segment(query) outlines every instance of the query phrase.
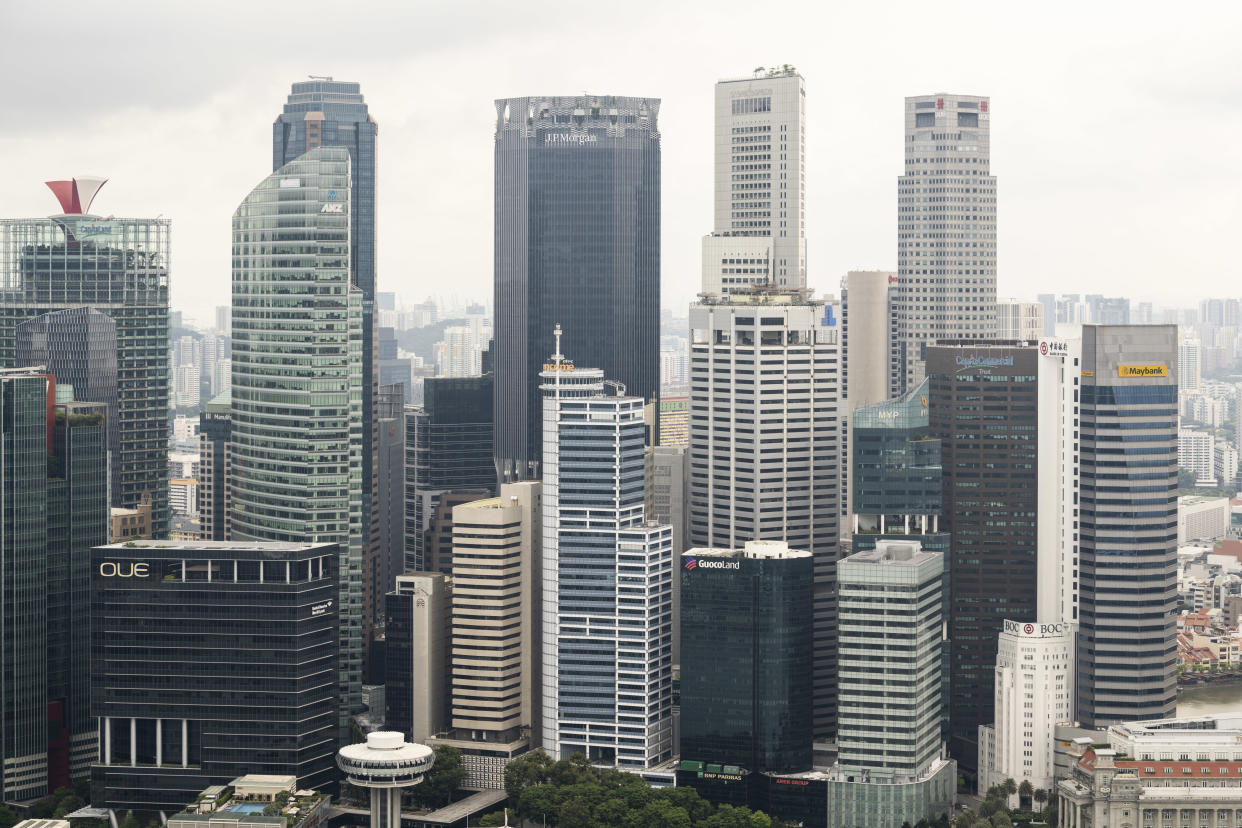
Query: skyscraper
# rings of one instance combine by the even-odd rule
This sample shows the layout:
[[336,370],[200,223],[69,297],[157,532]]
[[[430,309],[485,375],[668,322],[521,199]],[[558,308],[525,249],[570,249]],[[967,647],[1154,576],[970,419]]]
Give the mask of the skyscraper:
[[839,431],[840,425],[838,328],[831,307],[808,298],[806,291],[761,286],[735,290],[723,298],[708,296],[690,308],[691,350],[690,489],[690,546],[736,548],[750,540],[785,540],[791,547],[812,552],[815,582],[814,675],[815,735],[830,738],[834,727],[836,638],[834,576],[839,547]]
[[33,801],[87,774],[96,749],[96,724],[90,712],[89,638],[90,548],[108,537],[104,405],[87,403],[55,404],[55,379],[48,375],[15,369],[0,372],[0,584],[0,662],[3,666],[0,684],[0,802]]
[[[52,312],[84,307],[106,313],[115,323],[117,429],[120,435],[111,448],[117,481],[111,494],[111,506],[137,509],[146,492],[152,503],[153,531],[158,538],[167,532],[169,519],[167,447],[169,432],[170,381],[169,358],[169,223],[167,219],[106,218],[89,213],[91,202],[104,180],[83,178],[49,183],[65,212],[52,218],[0,220],[0,367],[20,367],[17,360],[17,328],[23,322]],[[87,334],[94,337],[100,330],[97,323]],[[98,354],[98,340],[86,350]]]
[[544,397],[542,618],[541,747],[556,759],[582,752],[592,761],[630,768],[651,767],[673,754],[671,637],[672,527],[647,522],[644,505],[644,399],[618,394],[599,369],[578,368],[564,360],[558,348],[541,377]]
[[493,427],[493,376],[429,378],[424,381],[424,403],[405,407],[405,570],[428,571],[435,568],[428,553],[428,533],[442,496],[447,492],[489,494],[495,493],[496,477],[492,447]]
[[993,338],[996,324],[996,178],[990,174],[990,103],[987,97],[941,94],[905,98],[904,174],[899,177],[897,298],[904,381],[901,390],[917,384],[925,375],[926,345],[941,339],[975,340]]
[[803,77],[790,65],[758,70],[750,77],[721,80],[715,87],[715,200],[713,233],[703,238],[703,293],[721,296],[748,285],[769,284],[790,290],[806,287],[805,190],[805,85]]
[[994,722],[996,643],[1007,619],[1074,622],[1079,589],[1077,546],[1079,454],[1074,451],[1079,370],[1077,340],[1050,340],[1034,343],[995,340],[990,342],[956,341],[929,346],[927,360],[930,435],[940,442],[942,494],[941,530],[949,532],[950,750],[961,766],[973,770],[978,758],[978,727]]
[[16,366],[44,365],[54,375],[58,386],[72,386],[73,399],[105,404],[106,408],[107,442],[106,449],[112,454],[109,478],[110,491],[121,491],[123,465],[118,454],[120,427],[117,385],[117,323],[106,314],[91,307],[77,307],[49,313],[19,322],[16,334]]
[[771,772],[786,773],[812,769],[812,718],[811,651],[805,646],[812,633],[812,572],[810,552],[789,549],[784,541],[750,541],[740,550],[694,548],[680,556],[683,650],[682,661],[680,754],[684,760],[741,766],[751,773]]
[[338,746],[337,634],[337,548],[332,544],[307,542],[276,543],[145,541],[96,547],[89,556],[91,712],[99,721],[101,746],[92,769],[92,802],[99,807],[150,812],[180,809],[208,785],[226,785],[246,772],[297,777],[297,788],[324,788],[337,782],[334,754]]
[[335,543],[339,548],[340,676],[341,728],[347,737],[350,713],[361,708],[362,659],[362,549],[367,537],[362,510],[364,438],[362,424],[362,295],[350,277],[350,155],[344,148],[320,146],[269,175],[243,201],[233,216],[233,340],[231,533],[234,540]]
[[1081,381],[1081,468],[1080,591],[1077,716],[1086,726],[1103,727],[1127,721],[1167,718],[1175,714],[1177,655],[1177,453],[1178,347],[1176,326],[1083,326]]
[[200,417],[200,459],[199,466],[200,496],[200,533],[203,540],[221,541],[230,539],[231,493],[231,440],[232,436],[231,393],[225,392],[207,403]]
[[839,562],[841,686],[837,764],[832,771],[828,789],[829,826],[883,828],[953,812],[957,776],[955,764],[942,758],[940,729],[943,553],[922,550],[917,540],[879,540],[871,550],[856,553]]
[[350,158],[348,265],[350,281],[361,293],[362,429],[361,504],[363,547],[378,545],[378,432],[375,413],[378,391],[377,347],[375,334],[376,258],[376,206],[377,122],[371,117],[358,83],[336,81],[330,77],[313,77],[307,81],[294,83],[283,109],[273,124],[273,172],[317,147],[340,147],[347,150]]
[[660,137],[657,126],[659,99],[585,95],[511,98],[496,100],[495,167],[495,453],[501,479],[537,478],[542,442],[539,376],[546,354],[553,352],[552,326],[562,325],[565,351],[623,383],[630,394],[652,402],[659,393],[660,213]]

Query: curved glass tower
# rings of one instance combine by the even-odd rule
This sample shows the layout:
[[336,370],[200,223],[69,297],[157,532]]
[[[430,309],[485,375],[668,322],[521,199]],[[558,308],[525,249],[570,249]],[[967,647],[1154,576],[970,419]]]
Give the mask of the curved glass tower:
[[290,162],[263,180],[239,206],[233,217],[232,490],[231,532],[234,540],[340,543],[341,724],[346,736],[350,712],[361,705],[362,647],[362,294],[350,279],[350,155],[345,148],[319,147]]

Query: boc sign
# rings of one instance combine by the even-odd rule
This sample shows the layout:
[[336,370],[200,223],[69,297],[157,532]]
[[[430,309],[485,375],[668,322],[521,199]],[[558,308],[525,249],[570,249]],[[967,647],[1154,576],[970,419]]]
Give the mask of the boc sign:
[[1050,623],[1046,624],[1025,622],[1017,622],[1004,620],[1004,633],[1026,637],[1046,637],[1060,635],[1069,632],[1069,625],[1062,623]]

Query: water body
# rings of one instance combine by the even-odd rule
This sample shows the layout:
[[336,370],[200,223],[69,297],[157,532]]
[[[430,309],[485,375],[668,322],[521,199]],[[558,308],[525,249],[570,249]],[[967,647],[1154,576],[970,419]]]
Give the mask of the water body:
[[1177,704],[1177,716],[1193,716],[1214,715],[1227,713],[1242,714],[1242,683],[1234,683],[1226,685],[1209,685],[1185,688],[1179,694]]

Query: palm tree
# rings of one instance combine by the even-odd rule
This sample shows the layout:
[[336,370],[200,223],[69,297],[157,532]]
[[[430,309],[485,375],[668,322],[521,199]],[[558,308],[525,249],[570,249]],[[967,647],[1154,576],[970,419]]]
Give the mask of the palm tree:
[[1033,796],[1034,801],[1042,811],[1043,803],[1047,801],[1048,797],[1048,792],[1040,787],[1040,789],[1034,789]]
[[1018,787],[1019,803],[1019,807],[1023,809],[1029,809],[1033,793],[1033,787],[1029,780],[1024,779]]

